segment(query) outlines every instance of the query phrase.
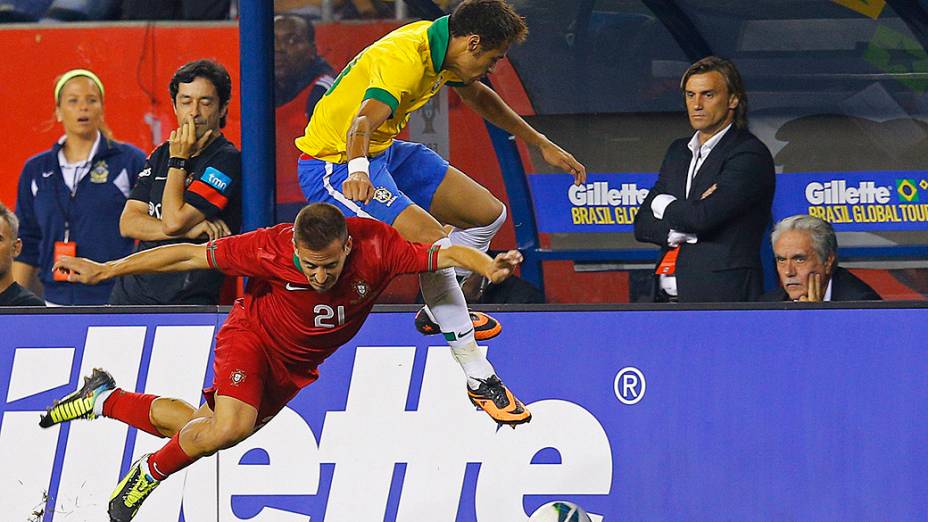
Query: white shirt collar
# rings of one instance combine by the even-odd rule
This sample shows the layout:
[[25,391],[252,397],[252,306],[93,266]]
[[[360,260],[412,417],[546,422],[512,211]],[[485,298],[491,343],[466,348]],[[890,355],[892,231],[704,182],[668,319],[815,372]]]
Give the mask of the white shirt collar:
[[699,131],[695,132],[688,144],[688,147],[695,157],[698,148],[701,148],[701,156],[706,157],[733,125],[733,123],[731,123],[700,146],[699,143]]
[[[59,164],[62,168],[72,168],[80,166],[85,163],[91,161],[96,154],[100,145],[102,133],[98,131],[97,136],[87,158],[73,163],[68,163],[63,148],[59,150],[58,156]],[[64,145],[66,138],[66,134],[57,140],[60,145]]]

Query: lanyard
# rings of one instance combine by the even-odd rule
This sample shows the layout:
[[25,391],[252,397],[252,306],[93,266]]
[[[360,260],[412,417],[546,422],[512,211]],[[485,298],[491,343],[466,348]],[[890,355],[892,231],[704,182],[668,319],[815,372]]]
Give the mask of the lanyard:
[[[69,189],[68,201],[66,206],[62,206],[59,191],[59,184],[57,180],[54,184],[55,190],[55,198],[56,204],[61,212],[64,219],[64,235],[63,242],[68,243],[70,239],[70,213],[72,201],[76,196],[78,185],[83,178],[88,174],[92,164],[92,159],[88,159],[84,164],[75,167],[72,185]],[[61,174],[61,183],[64,183],[64,174],[59,163],[58,169]]]

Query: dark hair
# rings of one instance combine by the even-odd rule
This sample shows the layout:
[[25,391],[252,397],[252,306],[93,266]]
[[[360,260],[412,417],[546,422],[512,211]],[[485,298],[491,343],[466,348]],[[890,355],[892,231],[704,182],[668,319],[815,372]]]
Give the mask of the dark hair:
[[306,36],[307,40],[311,45],[315,45],[315,28],[312,19],[307,16],[295,13],[284,13],[275,16],[274,19],[275,23],[279,20],[291,19],[304,22],[306,29]]
[[9,226],[12,236],[14,240],[18,237],[19,221],[17,217],[14,212],[13,212],[2,203],[0,203],[0,218],[6,221]]
[[346,221],[345,217],[339,209],[332,204],[318,202],[305,206],[298,214],[294,223],[293,237],[297,246],[316,251],[325,249],[335,240],[347,240],[348,234]]
[[[224,107],[229,103],[231,95],[231,80],[229,74],[223,65],[207,58],[183,64],[174,74],[170,82],[169,87],[172,103],[175,102],[180,83],[192,83],[198,76],[211,82],[216,89],[219,98],[220,108]],[[220,127],[224,129],[226,122],[225,114],[220,121]]]
[[683,75],[680,85],[681,91],[685,91],[686,83],[691,76],[698,74],[703,74],[713,71],[720,73],[725,80],[729,95],[734,95],[740,101],[735,109],[734,126],[739,129],[743,129],[747,127],[748,98],[744,88],[742,79],[735,65],[729,60],[715,56],[708,56],[692,64]]
[[495,49],[518,42],[522,42],[526,39],[528,32],[527,26],[523,18],[517,14],[513,8],[502,0],[465,0],[456,7],[450,16],[449,23],[449,29],[452,36],[467,36],[472,34],[480,36],[481,49],[485,51]]

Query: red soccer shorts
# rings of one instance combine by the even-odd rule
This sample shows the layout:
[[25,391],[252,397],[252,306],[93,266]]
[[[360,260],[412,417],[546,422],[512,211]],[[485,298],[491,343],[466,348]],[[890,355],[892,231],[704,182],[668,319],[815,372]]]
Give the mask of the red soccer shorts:
[[229,322],[221,328],[216,339],[214,363],[214,378],[212,386],[203,390],[203,394],[210,408],[215,410],[215,395],[231,397],[253,406],[258,412],[255,429],[259,428],[269,421],[304,387],[316,380],[317,376],[316,370],[308,366],[296,367],[286,365],[269,350],[265,349],[258,335],[247,329]]

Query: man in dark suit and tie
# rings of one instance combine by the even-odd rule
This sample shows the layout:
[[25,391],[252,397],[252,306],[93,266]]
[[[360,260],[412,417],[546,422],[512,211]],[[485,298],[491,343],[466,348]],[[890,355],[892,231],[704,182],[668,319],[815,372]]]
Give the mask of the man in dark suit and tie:
[[784,219],[775,226],[771,236],[781,287],[762,295],[759,301],[854,301],[881,300],[880,296],[871,287],[847,270],[837,266],[837,241],[833,227],[827,222],[817,217],[806,215],[795,215]]
[[679,139],[669,147],[661,167],[658,180],[643,203],[635,221],[635,239],[661,246],[654,293],[656,301],[704,302],[751,301],[761,295],[763,275],[760,257],[760,246],[770,217],[775,185],[775,172],[771,153],[763,143],[747,130],[747,98],[739,72],[730,61],[711,56],[694,63],[684,74],[681,84],[690,124],[697,132],[689,139]]

